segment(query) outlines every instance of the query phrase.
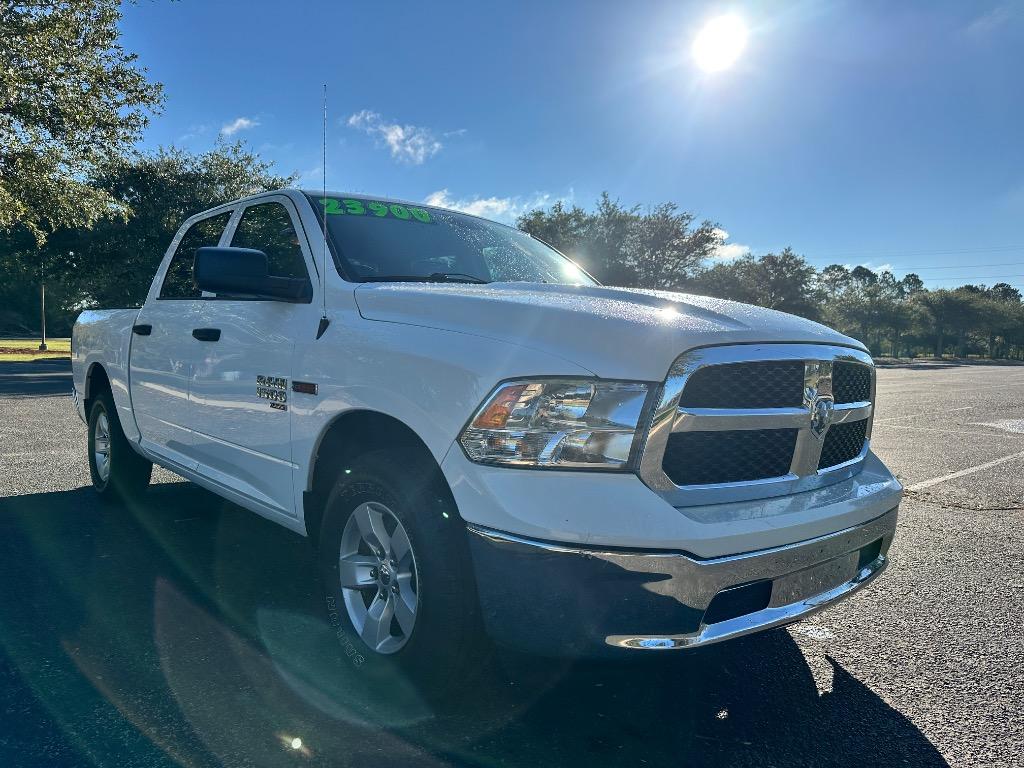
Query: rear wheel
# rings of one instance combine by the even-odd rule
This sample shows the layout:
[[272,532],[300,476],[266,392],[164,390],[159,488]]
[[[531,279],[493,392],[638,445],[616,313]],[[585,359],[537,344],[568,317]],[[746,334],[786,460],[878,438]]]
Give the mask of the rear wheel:
[[90,471],[93,486],[103,499],[127,500],[140,493],[149,483],[153,464],[137,453],[129,443],[119,422],[111,393],[106,389],[94,399],[90,408],[88,426],[88,452]]
[[402,684],[411,684],[425,697],[437,703],[485,670],[490,646],[483,633],[465,528],[435,467],[412,451],[376,451],[364,456],[338,476],[326,504],[319,541],[319,560],[327,596],[328,615],[347,654],[379,674],[374,678],[401,678]]

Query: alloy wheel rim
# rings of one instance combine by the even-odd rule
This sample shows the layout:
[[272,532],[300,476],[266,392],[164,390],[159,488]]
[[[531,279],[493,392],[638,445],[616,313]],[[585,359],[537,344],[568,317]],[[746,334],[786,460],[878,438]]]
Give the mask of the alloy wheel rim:
[[108,417],[105,412],[100,412],[97,417],[94,429],[93,449],[95,466],[100,479],[104,482],[108,480],[110,473],[110,434]]
[[419,585],[417,565],[410,538],[400,519],[384,503],[366,502],[356,508],[346,522],[342,535],[339,557],[339,580],[348,616],[356,632],[369,648],[381,654],[395,653],[408,642],[415,625],[419,604]]

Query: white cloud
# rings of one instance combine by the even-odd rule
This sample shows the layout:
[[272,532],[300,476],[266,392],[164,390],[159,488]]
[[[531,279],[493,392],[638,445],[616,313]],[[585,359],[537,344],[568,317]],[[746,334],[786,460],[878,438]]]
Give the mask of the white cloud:
[[992,8],[976,18],[966,27],[967,34],[974,36],[984,36],[1009,22],[1019,13],[1020,9],[1009,4],[1003,4]]
[[189,126],[186,132],[181,135],[177,138],[177,143],[184,143],[200,137],[204,135],[210,130],[210,126],[205,124],[194,124]]
[[369,110],[363,110],[351,115],[346,122],[348,126],[366,133],[383,142],[390,150],[392,157],[398,161],[416,165],[421,164],[441,151],[443,145],[428,128],[386,121],[379,113]]
[[526,212],[551,205],[558,201],[569,202],[572,198],[571,189],[568,196],[556,198],[549,193],[539,192],[529,196],[454,198],[447,188],[430,193],[423,202],[428,205],[451,209],[486,218],[507,223],[514,223],[517,218]]
[[226,136],[231,136],[240,131],[250,129],[259,126],[260,122],[256,118],[239,117],[232,121],[222,126],[220,132]]
[[887,271],[891,272],[895,269],[891,263],[886,263],[875,265],[870,262],[862,262],[858,264],[844,264],[843,266],[848,270],[852,270],[858,266],[864,267],[877,274]]
[[258,150],[261,154],[268,155],[290,155],[294,153],[295,147],[295,143],[290,141],[280,144],[269,142],[264,142],[258,146]]
[[729,239],[729,233],[723,229],[717,228],[715,231],[723,242],[718,245],[712,254],[713,259],[725,261],[737,259],[747,255],[751,250],[750,246],[736,243],[727,243],[723,241]]
[[319,189],[323,184],[324,178],[323,165],[318,165],[314,167],[299,171],[293,186],[302,189]]

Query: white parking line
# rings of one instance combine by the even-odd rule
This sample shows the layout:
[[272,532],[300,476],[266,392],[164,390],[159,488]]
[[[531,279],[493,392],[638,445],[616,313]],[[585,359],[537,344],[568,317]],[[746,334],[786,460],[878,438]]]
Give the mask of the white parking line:
[[52,450],[50,451],[13,452],[13,453],[0,452],[0,459],[20,458],[32,456],[49,455],[55,456],[62,455],[61,451]]
[[911,491],[916,491],[931,487],[943,482],[961,477],[999,465],[1020,458],[1024,458],[1024,451],[1016,453],[943,476],[919,482],[907,487],[906,490]]
[[944,434],[969,435],[975,435],[987,437],[1002,438],[1007,438],[1020,440],[1020,435],[1008,433],[1003,434],[996,432],[991,432],[971,431],[960,429],[953,430],[936,428],[919,427],[903,424],[884,424],[878,425],[882,428],[890,428],[898,430],[906,430],[932,432]]
[[[1016,379],[993,385],[986,385],[955,388],[947,388],[943,390],[944,394],[950,394],[964,392],[974,392],[982,390],[997,389],[1002,389],[1008,387],[1024,386],[1024,378],[1017,380]],[[908,390],[906,384],[901,382],[886,382],[885,386],[878,386],[878,391],[883,393],[918,394],[934,394],[934,389],[916,389]],[[942,384],[942,382],[933,382],[936,384]]]
[[[929,415],[934,416],[936,412],[932,411],[931,412],[912,414],[875,420],[874,424],[886,423],[903,419]],[[953,409],[945,409],[942,413],[951,413],[974,409],[973,406],[967,406]]]

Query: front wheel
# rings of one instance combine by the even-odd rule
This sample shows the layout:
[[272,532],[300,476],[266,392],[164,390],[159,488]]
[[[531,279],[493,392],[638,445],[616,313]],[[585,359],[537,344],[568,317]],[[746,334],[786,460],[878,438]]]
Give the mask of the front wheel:
[[489,647],[480,625],[478,602],[464,525],[435,467],[412,451],[377,451],[364,456],[339,475],[326,503],[319,543],[319,561],[326,592],[329,617],[347,654],[387,677],[399,677],[436,702],[484,670]]
[[130,444],[123,431],[117,416],[111,393],[105,390],[96,397],[90,409],[88,424],[88,454],[91,479],[95,489],[103,499],[126,501],[141,492],[149,484],[153,464],[137,453]]

